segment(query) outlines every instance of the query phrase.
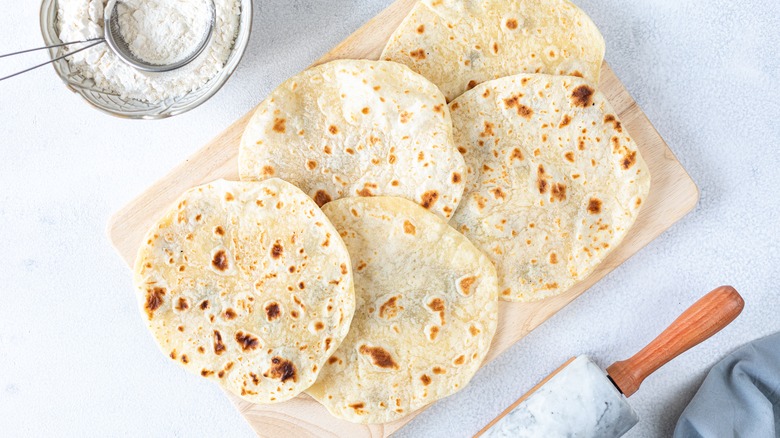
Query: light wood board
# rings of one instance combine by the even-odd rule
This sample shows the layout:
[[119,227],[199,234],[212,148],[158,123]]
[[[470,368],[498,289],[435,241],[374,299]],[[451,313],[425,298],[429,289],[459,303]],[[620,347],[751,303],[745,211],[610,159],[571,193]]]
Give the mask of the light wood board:
[[[498,328],[486,363],[499,355],[581,294],[591,286],[674,224],[694,208],[699,196],[697,187],[654,128],[606,63],[602,67],[600,90],[606,95],[625,126],[637,143],[652,175],[652,188],[637,222],[620,246],[586,279],[562,295],[536,303],[501,303]],[[113,216],[108,227],[109,237],[120,255],[132,267],[139,246],[146,232],[180,194],[190,188],[220,178],[238,180],[237,156],[242,132],[251,115],[251,111],[235,122],[217,137]],[[278,405],[254,405],[229,395],[237,408],[257,433],[262,437],[289,436],[335,436],[386,437],[413,419],[416,413],[384,425],[357,425],[331,417],[326,409],[306,395]],[[341,58],[378,59],[386,42],[417,0],[398,0],[320,59],[318,63]]]

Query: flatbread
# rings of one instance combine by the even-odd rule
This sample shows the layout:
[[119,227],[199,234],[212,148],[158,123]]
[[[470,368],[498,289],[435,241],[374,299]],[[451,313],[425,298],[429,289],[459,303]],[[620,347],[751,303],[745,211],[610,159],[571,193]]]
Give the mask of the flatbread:
[[482,84],[451,103],[456,143],[468,165],[467,186],[461,206],[450,223],[489,255],[498,268],[500,298],[515,301],[532,301],[559,294],[587,276],[622,240],[635,221],[648,194],[651,180],[649,171],[634,142],[603,95],[582,78],[531,74],[499,79]]
[[496,328],[497,318],[497,283],[495,270],[490,261],[465,238],[437,217],[412,202],[400,198],[381,197],[377,198],[348,198],[325,205],[323,210],[341,234],[352,256],[357,305],[355,316],[349,334],[338,350],[327,362],[317,382],[307,391],[335,416],[355,423],[382,423],[400,418],[436,400],[454,393],[466,386],[485,358]]
[[583,11],[567,0],[421,0],[391,37],[380,58],[407,65],[439,86],[449,102],[481,82],[521,73],[539,73],[581,76],[597,86],[605,51],[604,39],[593,22]]
[[248,183],[218,181],[187,191],[151,229],[139,251],[135,266],[135,281],[141,310],[151,332],[164,354],[191,371],[218,383],[227,390],[250,402],[273,403],[290,399],[314,383],[325,361],[335,350],[346,335],[354,312],[354,295],[349,256],[341,238],[314,202],[296,187],[278,179]]
[[451,119],[444,97],[432,83],[401,64],[362,60],[338,60],[309,69],[288,80],[272,93],[258,108],[248,125],[242,139],[239,158],[241,180],[261,180],[274,176],[282,178],[300,187],[321,206],[330,201],[344,197],[385,195],[402,197],[416,202],[444,218],[449,218],[457,206],[463,189],[462,174],[464,167],[462,158],[452,144]]

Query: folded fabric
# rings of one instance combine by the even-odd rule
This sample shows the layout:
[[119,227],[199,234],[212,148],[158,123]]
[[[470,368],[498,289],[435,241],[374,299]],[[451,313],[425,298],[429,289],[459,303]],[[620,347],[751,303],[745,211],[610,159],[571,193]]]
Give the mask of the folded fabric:
[[711,370],[699,390],[681,416],[674,432],[674,438],[747,437],[773,437],[780,438],[780,332],[746,345],[726,357]]

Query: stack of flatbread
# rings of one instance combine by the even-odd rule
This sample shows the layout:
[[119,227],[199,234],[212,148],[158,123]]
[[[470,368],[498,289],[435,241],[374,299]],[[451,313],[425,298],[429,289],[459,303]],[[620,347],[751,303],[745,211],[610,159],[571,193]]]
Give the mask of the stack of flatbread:
[[239,162],[241,182],[217,181],[190,190],[152,227],[139,252],[135,268],[135,282],[143,315],[163,352],[179,364],[253,403],[277,403],[307,391],[335,416],[358,423],[382,423],[397,419],[465,387],[486,358],[497,325],[499,300],[532,301],[559,294],[587,276],[619,244],[633,224],[649,192],[650,175],[636,145],[597,86],[605,42],[590,18],[567,0],[421,0],[391,38],[380,61],[342,60],[316,66],[284,82],[257,109],[241,139]]

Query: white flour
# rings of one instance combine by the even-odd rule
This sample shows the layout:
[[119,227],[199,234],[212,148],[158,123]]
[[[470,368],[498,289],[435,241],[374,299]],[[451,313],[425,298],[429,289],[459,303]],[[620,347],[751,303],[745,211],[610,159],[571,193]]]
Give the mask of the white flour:
[[149,63],[158,65],[171,64],[182,59],[195,50],[205,37],[211,13],[206,0],[128,0],[118,3],[117,9],[121,34],[135,56]]
[[[183,68],[165,73],[148,73],[137,70],[121,61],[106,45],[102,44],[67,58],[71,68],[83,76],[94,80],[95,88],[125,97],[151,102],[156,102],[183,95],[202,86],[221,71],[228,58],[239,27],[240,0],[215,0],[216,12],[216,25],[211,43],[197,59]],[[198,23],[199,8],[187,3],[202,3],[205,8],[205,0],[128,0],[128,7],[120,21],[124,19],[128,29],[127,40],[132,43],[134,53],[152,62],[164,62],[185,56],[199,42],[198,27],[204,26],[205,22]],[[103,12],[106,0],[58,0],[59,38],[66,42],[83,40],[103,36]],[[135,14],[127,15],[134,8]]]

